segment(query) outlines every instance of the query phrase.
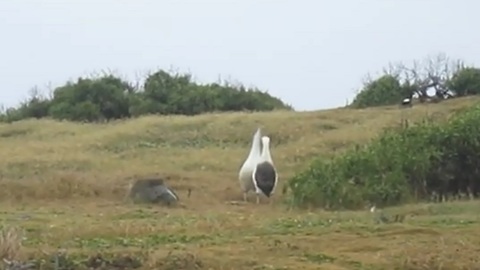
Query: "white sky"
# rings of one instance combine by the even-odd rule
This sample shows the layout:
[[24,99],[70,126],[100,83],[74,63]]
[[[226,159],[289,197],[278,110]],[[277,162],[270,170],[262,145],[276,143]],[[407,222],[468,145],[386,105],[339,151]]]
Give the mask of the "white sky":
[[45,89],[62,85],[68,80],[98,71],[111,69],[131,80],[156,68],[168,69],[172,66],[182,72],[191,72],[199,82],[214,82],[220,77],[259,87],[291,104],[299,111],[344,106],[347,98],[351,100],[366,74],[378,72],[391,61],[409,62],[442,52],[453,58],[460,58],[471,64],[480,65],[480,38],[478,34],[480,2],[471,0],[329,0],[268,1],[264,0],[120,0],[2,0],[0,4],[0,103],[9,106],[15,105],[28,96],[29,89],[35,86]]

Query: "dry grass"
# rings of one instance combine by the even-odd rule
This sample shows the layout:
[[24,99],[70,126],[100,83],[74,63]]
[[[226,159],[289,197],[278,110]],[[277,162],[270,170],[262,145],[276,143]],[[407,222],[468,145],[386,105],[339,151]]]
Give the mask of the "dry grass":
[[6,259],[8,260],[21,259],[21,255],[20,253],[22,248],[23,234],[23,230],[17,227],[6,226],[2,226],[0,230],[0,258]]
[[[288,178],[308,164],[312,157],[320,155],[328,157],[344,150],[355,143],[366,142],[385,127],[399,124],[402,112],[394,106],[373,109],[357,110],[341,109],[296,113],[291,112],[215,114],[192,117],[149,117],[106,124],[80,124],[42,120],[0,125],[0,186],[1,220],[27,231],[20,253],[41,256],[63,247],[73,262],[100,252],[103,256],[130,255],[141,260],[145,269],[479,269],[478,254],[480,236],[478,202],[462,202],[433,205],[413,205],[384,210],[390,213],[400,213],[406,216],[404,223],[378,224],[369,212],[344,212],[304,211],[288,209],[282,204],[282,186]],[[236,173],[247,154],[252,133],[260,123],[272,141],[272,153],[280,174],[280,185],[272,204],[267,203],[239,205],[228,203],[242,198]],[[180,194],[184,208],[168,208],[131,205],[122,201],[133,178],[157,174],[169,176],[168,184]],[[428,116],[443,120],[453,112],[479,101],[478,98],[453,100],[433,105],[420,105],[403,112],[413,122]],[[110,264],[135,265],[128,257],[110,259]],[[185,197],[189,187],[193,190],[190,198]]]

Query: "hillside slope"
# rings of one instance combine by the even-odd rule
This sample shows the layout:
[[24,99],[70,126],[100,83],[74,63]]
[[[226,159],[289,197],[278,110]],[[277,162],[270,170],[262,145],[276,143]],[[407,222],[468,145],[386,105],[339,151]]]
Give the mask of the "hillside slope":
[[[200,196],[212,203],[235,199],[239,196],[237,172],[248,152],[252,134],[258,125],[263,127],[264,133],[272,138],[272,154],[277,165],[283,183],[298,170],[307,165],[311,157],[319,155],[329,156],[354,144],[364,142],[375,136],[385,127],[399,124],[402,117],[415,121],[428,117],[442,119],[454,111],[474,103],[477,98],[453,100],[436,105],[416,106],[410,110],[400,110],[396,107],[385,107],[361,110],[339,109],[299,113],[291,112],[214,114],[191,117],[176,116],[162,117],[153,116],[107,124],[80,124],[47,120],[32,120],[0,125],[0,149],[2,185],[0,196],[2,201],[12,196],[12,190],[24,184],[28,186],[15,191],[15,198],[61,198],[73,196],[107,198],[113,196],[123,196],[119,189],[125,188],[131,177],[161,174],[172,178],[171,185],[191,188]],[[61,183],[62,178],[77,184],[74,190]],[[27,180],[41,178],[41,182]]]
[[[145,255],[151,264],[158,264],[173,246],[186,254],[191,254],[213,269],[318,269],[319,265],[328,269],[362,269],[363,265],[384,265],[390,263],[390,257],[401,256],[403,250],[396,237],[375,235],[370,243],[359,235],[374,233],[371,229],[354,228],[347,222],[329,226],[324,219],[351,220],[357,218],[360,224],[371,225],[371,221],[361,213],[348,213],[341,216],[325,213],[315,216],[295,210],[287,211],[281,203],[283,185],[294,173],[308,165],[311,158],[320,155],[328,157],[358,143],[366,142],[386,127],[398,124],[403,116],[413,122],[429,117],[440,121],[452,113],[479,101],[479,98],[450,100],[439,104],[419,105],[407,110],[399,110],[396,106],[360,110],[336,109],[311,112],[288,112],[212,114],[192,117],[176,116],[163,117],[151,116],[105,124],[83,124],[45,120],[32,120],[0,125],[0,201],[5,211],[1,219],[9,220],[23,212],[36,217],[32,220],[13,222],[29,230],[32,241],[26,244],[26,251],[51,250],[63,245],[73,252],[87,252],[106,247],[109,251],[144,250],[137,241],[150,241],[151,248],[159,245],[167,248]],[[271,206],[265,199],[262,205],[251,204],[236,206],[228,203],[242,198],[237,177],[239,168],[248,153],[251,137],[257,126],[263,127],[264,133],[271,137],[273,157],[280,174],[280,186]],[[122,201],[133,178],[157,174],[169,176],[168,184],[177,190],[182,199],[183,209],[148,208],[128,205]],[[417,237],[423,241],[419,247],[434,252],[438,245],[437,238],[431,235],[444,234],[445,239],[453,239],[454,234],[441,228],[431,229],[427,233],[419,231]],[[374,260],[370,249],[381,249],[383,236],[395,242],[398,249],[391,254],[387,251]],[[416,222],[405,227],[389,227],[384,230],[415,232]],[[358,243],[358,251],[341,251],[347,248],[354,238]],[[439,217],[428,216],[420,221],[434,224]],[[329,244],[339,240],[346,243],[328,251]],[[319,234],[326,234],[332,227],[336,230],[318,242]],[[258,244],[256,251],[243,245]],[[192,189],[192,197],[186,198],[186,189]],[[296,254],[279,260],[275,258],[286,254]],[[177,265],[175,269],[195,269]],[[471,213],[472,205],[467,205],[466,212]],[[267,268],[271,264],[278,268]]]

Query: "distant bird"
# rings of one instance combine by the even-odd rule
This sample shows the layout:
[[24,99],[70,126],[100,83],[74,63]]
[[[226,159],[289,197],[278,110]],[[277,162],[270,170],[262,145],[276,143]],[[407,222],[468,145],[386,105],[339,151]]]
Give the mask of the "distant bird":
[[278,175],[271,156],[270,151],[270,138],[267,136],[263,136],[261,139],[263,148],[260,157],[256,166],[253,172],[252,176],[256,191],[257,197],[257,205],[260,201],[260,193],[262,193],[269,198],[274,193],[278,180]]
[[408,97],[406,98],[404,98],[401,103],[402,106],[407,107],[411,107],[412,105],[412,98]]
[[259,127],[253,136],[253,140],[251,146],[250,152],[247,158],[244,162],[239,172],[239,179],[241,187],[243,191],[243,196],[245,203],[247,200],[247,195],[250,190],[255,190],[255,185],[253,184],[253,180],[252,175],[261,154],[261,130]]

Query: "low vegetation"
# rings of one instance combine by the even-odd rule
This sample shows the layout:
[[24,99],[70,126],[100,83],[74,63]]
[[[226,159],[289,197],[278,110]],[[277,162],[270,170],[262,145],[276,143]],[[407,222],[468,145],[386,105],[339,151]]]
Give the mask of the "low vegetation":
[[[29,97],[17,107],[7,108],[0,107],[0,122],[12,122],[32,118],[45,118],[83,122],[101,122],[147,115],[195,115],[215,112],[293,110],[291,106],[278,98],[256,88],[248,88],[239,83],[222,82],[203,84],[196,83],[192,75],[158,70],[133,83],[112,74],[104,74],[100,76],[82,77],[51,90],[50,96],[45,96],[37,88],[33,88]],[[442,53],[434,57],[428,57],[421,61],[414,61],[411,67],[402,63],[390,64],[376,79],[368,76],[352,103],[346,105],[352,108],[361,108],[399,104],[406,98],[417,100],[421,103],[430,102],[440,102],[446,99],[480,94],[480,68],[467,65],[462,60],[452,60]]]
[[[136,119],[112,121],[108,123],[78,123],[48,119],[32,119],[0,124],[0,174],[1,232],[0,250],[8,261],[34,265],[39,269],[140,269],[437,269],[478,269],[479,214],[477,201],[461,201],[442,203],[405,204],[371,213],[365,208],[360,211],[325,211],[321,208],[301,209],[287,207],[301,200],[293,191],[282,194],[283,188],[289,187],[289,181],[311,170],[311,160],[318,157],[321,165],[327,159],[333,159],[339,168],[351,156],[368,165],[371,160],[382,166],[389,165],[377,159],[385,157],[393,158],[391,166],[407,161],[407,152],[401,146],[409,145],[421,147],[408,154],[421,166],[432,165],[418,158],[427,158],[432,152],[421,155],[421,149],[429,149],[433,144],[426,139],[437,130],[442,131],[434,138],[443,139],[458,125],[459,133],[452,140],[467,139],[464,135],[478,128],[461,124],[475,120],[477,97],[451,99],[437,104],[424,104],[403,110],[390,106],[362,109],[345,108],[311,112],[280,111],[248,113],[214,113],[195,116],[143,116]],[[272,154],[280,175],[280,183],[271,205],[266,198],[257,206],[253,197],[248,205],[231,202],[243,199],[237,178],[238,170],[248,152],[251,136],[258,124],[272,140]],[[161,174],[181,198],[177,207],[135,205],[125,201],[129,185],[136,179]],[[373,200],[382,194],[380,188],[363,198],[365,187],[352,196],[363,208],[365,199]],[[351,169],[363,174],[361,180],[376,188],[375,182],[364,177],[375,175],[353,165]],[[409,173],[394,167],[388,180],[398,184],[397,174]],[[404,119],[413,127],[396,134],[391,130],[399,127]],[[394,145],[399,158],[387,152],[381,157],[379,150]],[[442,151],[437,158],[455,165],[456,157],[449,158]],[[303,201],[314,206],[325,205],[307,196]],[[319,187],[323,179],[313,185],[310,178],[303,187]],[[362,151],[369,154],[365,161],[359,158]],[[441,151],[454,150],[446,144]],[[383,141],[374,140],[385,133]],[[465,141],[470,147],[474,137]],[[324,197],[326,191],[320,191],[319,197]],[[421,124],[427,117],[431,122]],[[393,200],[384,204],[402,202]],[[404,139],[410,136],[419,140]],[[450,144],[459,147],[455,140]]]
[[415,99],[421,103],[430,102],[440,102],[446,99],[472,95],[476,95],[480,93],[480,69],[476,67],[467,65],[461,60],[452,60],[442,53],[434,57],[428,57],[420,61],[414,61],[412,65],[406,65],[402,63],[391,63],[388,67],[383,69],[383,74],[374,79],[368,75],[363,85],[350,106],[354,108],[361,108],[388,105],[399,104],[404,98]]
[[169,73],[163,70],[159,70],[148,75],[142,84],[128,82],[110,74],[89,78],[80,78],[76,81],[71,81],[53,90],[50,97],[43,96],[37,89],[33,89],[29,98],[16,107],[7,109],[0,115],[0,121],[11,122],[29,118],[43,118],[48,117],[54,119],[87,122],[94,122],[120,119],[152,114],[170,115],[174,114],[193,115],[211,112],[234,111],[270,111],[278,109],[291,110],[292,108],[279,99],[255,88],[248,89],[242,85],[233,85],[227,82],[221,83],[199,84],[194,82],[189,74],[179,74]]
[[374,204],[383,206],[430,199],[434,193],[440,198],[447,196],[464,194],[477,197],[479,190],[478,184],[479,174],[477,167],[479,163],[478,154],[480,150],[480,106],[476,105],[455,114],[446,121],[436,122],[426,120],[413,127],[405,128],[390,128],[365,145],[357,145],[344,153],[331,159],[320,158],[312,162],[309,168],[295,176],[290,185],[294,195],[294,203],[302,205],[312,205],[330,208],[357,208],[363,205]]

